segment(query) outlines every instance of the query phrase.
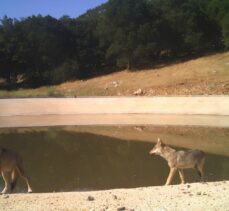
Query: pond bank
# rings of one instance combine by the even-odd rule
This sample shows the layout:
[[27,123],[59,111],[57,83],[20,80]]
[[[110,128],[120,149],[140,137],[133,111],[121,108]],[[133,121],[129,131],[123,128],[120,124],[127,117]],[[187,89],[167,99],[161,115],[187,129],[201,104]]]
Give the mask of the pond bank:
[[57,126],[70,125],[175,125],[198,126],[223,127],[229,127],[229,96],[213,96],[209,97],[201,96],[194,96],[190,97],[97,97],[75,98],[47,98],[19,99],[0,99],[0,128],[15,127]]
[[46,115],[24,116],[0,116],[0,128],[32,127],[58,126],[72,126],[76,125],[87,126],[103,126],[126,125],[133,125],[131,126],[140,125],[168,126],[189,126],[206,127],[229,128],[229,116],[215,115],[171,115],[149,114],[79,114],[77,115]]
[[195,183],[182,185],[149,187],[132,189],[122,189],[101,191],[81,192],[58,193],[30,194],[22,194],[0,195],[0,208],[5,211],[11,210],[18,211],[24,210],[33,211],[37,210],[42,211],[50,210],[48,211],[86,211],[91,210],[100,211],[105,210],[109,211],[122,210],[142,211],[161,210],[196,210],[194,211],[202,210],[220,210],[224,211],[228,210],[229,204],[229,181],[221,181],[223,182],[203,183],[205,184]]
[[96,97],[66,98],[43,98],[21,99],[0,99],[0,116],[13,116],[18,115],[22,116],[37,115],[64,115],[87,114],[161,114],[190,115],[229,115],[229,96],[225,95],[220,96],[210,96],[172,97]]

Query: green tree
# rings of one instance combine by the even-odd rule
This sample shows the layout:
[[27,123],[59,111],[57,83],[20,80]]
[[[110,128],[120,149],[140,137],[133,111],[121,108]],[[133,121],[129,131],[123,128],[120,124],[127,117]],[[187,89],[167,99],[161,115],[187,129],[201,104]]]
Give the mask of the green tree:
[[11,19],[13,18],[7,18],[9,17],[5,16],[1,19],[0,32],[0,76],[6,79],[7,79],[8,83],[10,83],[16,80],[16,77],[19,72],[18,70],[20,65],[20,62],[18,63],[19,58],[16,52],[20,44],[18,33],[15,29],[15,24],[16,20]]
[[106,6],[105,12],[103,13],[103,17],[98,28],[99,30],[103,29],[100,33],[100,39],[105,39],[107,47],[106,53],[106,57],[115,61],[116,65],[120,67],[125,67],[130,70],[133,66],[135,58],[134,57],[135,53],[134,52],[138,47],[138,31],[141,25],[145,23],[146,20],[150,18],[150,15],[147,7],[144,1],[130,0],[124,0],[126,1],[118,0],[110,0]]
[[128,0],[109,0],[108,2],[98,7],[88,11],[84,14],[76,19],[66,16],[56,19],[50,16],[33,16],[17,20],[4,16],[0,23],[0,77],[6,78],[9,83],[16,82],[17,75],[22,75],[25,82],[31,86],[38,86],[44,84],[60,83],[67,80],[87,78],[119,69],[134,69],[139,66],[152,64],[166,57],[173,58],[209,51],[217,49],[229,48],[229,14],[229,0]]
[[229,11],[224,17],[222,20],[221,25],[222,23],[222,31],[224,39],[225,46],[228,51],[229,49]]

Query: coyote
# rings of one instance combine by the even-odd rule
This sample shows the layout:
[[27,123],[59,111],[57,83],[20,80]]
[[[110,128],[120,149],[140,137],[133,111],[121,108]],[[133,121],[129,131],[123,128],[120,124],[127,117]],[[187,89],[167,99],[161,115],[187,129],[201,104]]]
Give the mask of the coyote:
[[167,161],[170,168],[170,172],[169,174],[165,185],[170,185],[175,174],[177,170],[178,170],[182,185],[186,182],[185,181],[183,169],[191,168],[195,168],[198,172],[199,176],[200,176],[202,181],[204,181],[204,174],[203,169],[205,161],[205,153],[199,150],[197,150],[177,151],[168,146],[166,146],[158,137],[158,140],[156,144],[153,149],[149,152],[150,155],[157,154],[155,155],[160,155],[162,157]]
[[[0,171],[2,176],[5,183],[5,186],[2,192],[0,193],[4,194],[10,192],[15,188],[18,176],[20,175],[25,181],[27,185],[28,189],[29,194],[30,193],[32,192],[32,188],[31,188],[28,176],[25,173],[24,169],[22,165],[22,160],[21,156],[17,153],[11,150],[3,148],[0,148]],[[10,179],[8,173],[12,174]]]

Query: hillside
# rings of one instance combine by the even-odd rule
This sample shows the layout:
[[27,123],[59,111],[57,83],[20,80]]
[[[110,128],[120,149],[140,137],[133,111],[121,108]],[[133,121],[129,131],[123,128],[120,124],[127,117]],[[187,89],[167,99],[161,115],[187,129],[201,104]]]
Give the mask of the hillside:
[[[205,53],[229,50],[229,0],[205,0],[201,1],[191,0],[174,0],[166,1],[144,0],[110,0],[95,8],[90,9],[79,17],[73,18],[65,15],[58,19],[51,16],[34,15],[17,19],[5,16],[0,21],[0,78],[5,80],[5,87],[15,87],[19,77],[24,80],[20,87],[27,87],[31,88],[64,83],[70,80],[84,80],[99,75],[109,74],[111,71],[127,69],[132,71],[141,67],[150,67],[163,61],[185,59]],[[103,86],[98,94],[102,95],[111,94],[117,94],[116,89],[105,91]],[[124,94],[128,95],[131,88],[123,86]],[[165,91],[157,94],[165,94]],[[88,94],[86,89],[84,95]],[[148,86],[152,86],[150,81]]]
[[57,86],[51,86],[34,89],[22,89],[14,91],[0,91],[0,97],[31,97],[66,96],[70,97],[85,96],[125,96],[142,95],[147,96],[170,95],[214,95],[229,94],[229,52],[225,52],[190,60],[189,61],[166,65],[162,67],[132,72],[126,70],[104,76],[102,76],[87,80],[78,80],[61,84]]

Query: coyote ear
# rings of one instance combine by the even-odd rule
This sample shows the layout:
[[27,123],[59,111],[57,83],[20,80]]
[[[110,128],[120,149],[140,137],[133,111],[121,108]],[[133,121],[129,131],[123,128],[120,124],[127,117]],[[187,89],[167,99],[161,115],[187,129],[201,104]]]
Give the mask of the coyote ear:
[[159,137],[157,142],[162,146],[164,146],[164,144],[160,138]]

